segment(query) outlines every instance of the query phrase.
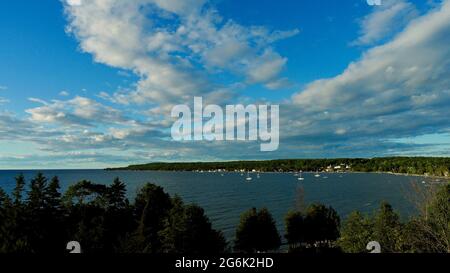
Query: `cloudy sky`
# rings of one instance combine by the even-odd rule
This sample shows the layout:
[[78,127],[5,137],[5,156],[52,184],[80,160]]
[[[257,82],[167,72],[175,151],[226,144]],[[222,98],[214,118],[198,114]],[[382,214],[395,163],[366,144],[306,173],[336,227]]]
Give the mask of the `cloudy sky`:
[[[404,155],[450,156],[450,0],[434,1],[382,0],[382,6],[369,6],[365,0],[317,0],[313,1],[271,0],[40,0],[17,0],[0,2],[0,169],[99,168],[157,161],[181,161],[290,158],[365,157]],[[174,121],[169,115],[173,105],[193,103],[193,96],[202,96],[205,103],[226,104],[280,104],[280,149],[275,152],[261,152],[259,142],[173,142],[169,131]]]

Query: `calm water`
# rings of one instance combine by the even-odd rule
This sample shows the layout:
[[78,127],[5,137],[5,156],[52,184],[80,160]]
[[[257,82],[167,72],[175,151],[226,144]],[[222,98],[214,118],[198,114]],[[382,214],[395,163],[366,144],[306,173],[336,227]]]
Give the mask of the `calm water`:
[[[321,202],[334,207],[343,218],[352,211],[357,210],[365,212],[373,212],[383,200],[388,201],[404,218],[414,213],[414,207],[409,201],[411,194],[411,183],[421,183],[425,178],[377,174],[325,174],[329,179],[316,178],[310,173],[303,174],[305,181],[300,181],[292,174],[263,173],[258,180],[254,174],[251,182],[245,181],[245,176],[235,173],[227,173],[223,175],[216,173],[167,172],[152,172],[118,171],[112,172],[100,170],[59,170],[42,172],[48,177],[59,176],[63,191],[70,185],[84,179],[97,183],[110,184],[114,178],[118,177],[127,184],[129,198],[133,198],[136,192],[144,183],[149,182],[162,186],[171,195],[178,194],[188,203],[195,203],[203,207],[212,222],[214,227],[223,231],[228,240],[233,239],[235,230],[242,212],[253,207],[267,207],[273,214],[280,231],[283,232],[283,218],[286,213],[295,206],[297,188],[303,185],[306,202]],[[15,184],[14,177],[21,171],[0,171],[0,185],[6,192],[11,192]],[[31,179],[37,171],[22,171],[26,178]]]

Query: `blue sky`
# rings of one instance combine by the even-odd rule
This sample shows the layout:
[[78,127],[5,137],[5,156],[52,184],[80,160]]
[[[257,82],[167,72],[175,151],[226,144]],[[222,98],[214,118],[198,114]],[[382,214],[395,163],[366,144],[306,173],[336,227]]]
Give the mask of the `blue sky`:
[[[209,0],[97,0],[31,1],[20,0],[0,2],[0,169],[57,168],[98,168],[156,161],[171,161],[385,156],[390,155],[415,155],[448,156],[450,152],[448,109],[450,105],[450,1],[431,1],[383,0],[381,6],[369,6],[365,0],[331,1]],[[203,96],[207,102],[220,104],[255,103],[265,101],[280,105],[280,150],[268,153],[260,152],[258,143],[217,142],[179,143],[171,141],[168,131],[171,125],[170,110],[173,105],[192,102],[194,96]]]

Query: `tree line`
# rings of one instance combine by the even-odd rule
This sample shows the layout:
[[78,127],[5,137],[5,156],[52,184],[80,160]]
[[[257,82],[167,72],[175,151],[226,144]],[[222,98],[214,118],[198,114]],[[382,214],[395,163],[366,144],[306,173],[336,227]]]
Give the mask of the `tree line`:
[[193,204],[185,204],[179,196],[169,196],[162,187],[150,183],[141,188],[132,202],[126,197],[126,185],[117,178],[110,186],[83,181],[69,187],[64,194],[60,194],[60,184],[57,176],[49,180],[41,174],[37,174],[27,186],[23,175],[17,176],[15,189],[9,195],[0,188],[0,253],[64,253],[68,241],[80,241],[83,253],[173,253],[206,254],[232,252],[242,253],[277,252],[285,241],[289,252],[300,253],[344,252],[355,253],[364,253],[368,242],[377,241],[381,244],[383,252],[439,252],[450,252],[450,184],[445,185],[427,195],[423,203],[423,211],[417,216],[405,222],[401,221],[399,216],[389,204],[383,203],[374,215],[365,215],[359,212],[354,212],[341,223],[341,218],[333,208],[320,204],[312,204],[308,206],[300,204],[286,215],[284,241],[277,229],[275,220],[267,209],[250,209],[242,214],[233,242],[226,242],[222,232],[214,229],[202,208]]
[[149,170],[172,171],[177,171],[216,170],[220,169],[229,171],[242,170],[250,171],[255,170],[263,172],[282,172],[297,171],[301,170],[311,172],[326,170],[327,166],[350,166],[347,171],[362,172],[389,172],[403,174],[419,175],[442,176],[449,176],[450,164],[450,158],[428,157],[385,157],[369,159],[364,158],[318,159],[295,159],[256,161],[211,162],[169,163],[154,163],[139,165],[131,165],[124,168],[108,169],[111,170]]

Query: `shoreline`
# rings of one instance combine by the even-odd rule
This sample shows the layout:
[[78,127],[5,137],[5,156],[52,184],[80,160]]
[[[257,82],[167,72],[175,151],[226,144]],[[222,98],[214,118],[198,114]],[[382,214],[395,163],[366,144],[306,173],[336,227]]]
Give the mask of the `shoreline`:
[[[385,172],[371,172],[351,171],[346,172],[317,172],[321,174],[383,174],[399,176],[417,177],[433,179],[441,179],[450,181],[450,177],[442,176],[433,176],[421,174],[407,174],[403,173]],[[203,170],[203,172],[199,171],[185,170],[144,170],[122,169],[104,169],[104,171],[113,171],[111,172],[120,171],[145,172],[173,172],[180,173],[184,172],[197,173],[238,173],[236,174],[243,173],[247,173],[247,172],[232,171],[207,171]],[[266,173],[267,174],[287,174],[291,173],[292,174],[297,172],[289,171],[284,172],[268,171],[261,171],[259,172],[248,172],[248,173],[253,174],[261,173],[262,174]],[[312,171],[305,171],[302,173],[317,173]]]

